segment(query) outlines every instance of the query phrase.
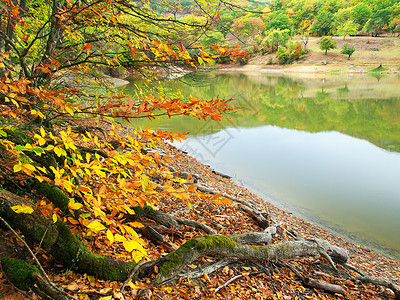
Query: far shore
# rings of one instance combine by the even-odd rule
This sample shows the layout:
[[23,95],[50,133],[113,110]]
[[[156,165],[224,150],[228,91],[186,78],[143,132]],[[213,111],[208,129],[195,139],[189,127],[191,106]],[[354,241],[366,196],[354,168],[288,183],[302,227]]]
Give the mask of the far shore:
[[[315,37],[311,37],[307,45],[308,53],[301,59],[290,64],[282,65],[278,64],[275,53],[255,56],[250,59],[248,64],[244,65],[218,65],[218,71],[229,72],[249,72],[272,73],[309,74],[364,74],[370,72],[374,69],[382,66],[381,74],[400,74],[400,38],[396,37],[376,37],[376,38],[361,36],[363,37],[334,37],[337,43],[337,48],[328,51],[326,56],[323,50],[319,49],[319,38]],[[346,43],[356,49],[353,55],[348,60],[346,55],[340,53],[342,47]]]

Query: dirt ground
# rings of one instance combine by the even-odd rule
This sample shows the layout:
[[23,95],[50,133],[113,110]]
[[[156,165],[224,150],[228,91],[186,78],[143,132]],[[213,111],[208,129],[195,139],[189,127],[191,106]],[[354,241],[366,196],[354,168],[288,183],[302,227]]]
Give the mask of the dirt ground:
[[[333,39],[337,41],[337,49],[329,50],[326,56],[324,51],[319,48],[318,42],[321,38],[311,37],[307,45],[308,52],[303,59],[288,65],[278,65],[275,54],[261,55],[251,58],[248,65],[237,67],[229,67],[229,70],[254,71],[268,72],[271,73],[276,72],[305,73],[364,73],[381,65],[388,69],[383,72],[392,74],[400,73],[400,38],[396,37],[361,37],[334,37]],[[355,51],[349,61],[346,55],[340,53],[345,42],[351,47],[355,47]],[[267,64],[272,57],[273,64]]]

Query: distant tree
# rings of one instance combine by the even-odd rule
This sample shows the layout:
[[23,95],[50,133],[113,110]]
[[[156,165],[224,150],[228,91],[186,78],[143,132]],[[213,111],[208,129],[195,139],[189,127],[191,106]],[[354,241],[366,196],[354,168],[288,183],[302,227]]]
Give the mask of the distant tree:
[[289,17],[286,11],[282,10],[279,10],[272,13],[271,17],[269,21],[266,25],[266,30],[273,29],[278,29],[282,30],[286,29],[290,31],[292,31],[292,22]]
[[302,43],[303,41],[304,47],[305,48],[306,48],[309,41],[309,34],[307,33],[305,33],[300,36]]
[[348,20],[343,24],[337,27],[337,33],[339,36],[343,36],[343,38],[344,40],[347,35],[353,35],[357,34],[358,30],[358,24],[357,24],[352,20]]
[[398,17],[394,18],[391,22],[389,27],[390,27],[391,32],[395,34],[396,32],[399,37],[400,35],[400,14]]
[[269,6],[271,10],[276,11],[282,9],[284,5],[282,1],[283,0],[276,0],[272,1],[269,5]]
[[341,54],[345,54],[348,55],[348,60],[349,60],[351,56],[355,51],[355,47],[353,46],[350,47],[346,42],[342,48]]
[[210,46],[217,45],[215,44],[219,45],[223,43],[225,39],[223,33],[219,32],[212,31],[203,35],[201,39],[203,45]]
[[334,20],[334,15],[326,10],[322,8],[318,13],[315,19],[315,21],[312,27],[311,32],[312,33],[319,36],[327,35],[331,33],[333,28]]
[[217,20],[216,22],[215,29],[216,30],[220,32],[226,37],[226,36],[231,30],[232,25],[234,21],[236,18],[234,14],[230,13],[221,13],[220,16],[221,20]]
[[336,41],[331,38],[333,37],[329,37],[325,36],[321,38],[319,42],[320,46],[320,49],[325,50],[325,55],[327,55],[327,51],[331,49],[335,49],[336,47]]
[[287,43],[290,38],[290,34],[288,29],[282,30],[277,29],[275,30],[271,30],[267,35],[262,42],[263,46],[266,46],[272,52],[276,51],[279,47],[280,46],[286,46]]
[[300,33],[302,33],[309,29],[313,21],[314,15],[313,9],[313,5],[310,3],[305,3],[301,1],[300,1],[296,3],[292,9],[293,13],[291,16],[291,19],[293,23],[293,28],[299,32]]
[[242,17],[233,22],[233,27],[234,31],[239,34],[245,36],[253,36],[262,32],[265,30],[265,24],[263,20],[261,18],[257,17]]
[[391,32],[395,34],[396,32],[400,37],[400,2],[399,2],[394,5],[393,4],[391,15],[391,21],[389,25],[389,28]]
[[349,8],[344,8],[339,10],[339,11],[334,14],[335,20],[335,24],[342,24],[351,19],[352,19],[352,7],[347,7]]
[[382,33],[385,27],[389,25],[390,19],[390,15],[391,13],[389,8],[384,8],[386,9],[382,9],[375,12],[368,21],[365,26],[365,30],[369,33],[371,33],[371,35],[376,37],[378,34]]
[[359,25],[358,29],[362,29],[371,16],[372,12],[372,10],[369,5],[368,5],[365,3],[360,3],[353,7],[352,12],[352,19]]

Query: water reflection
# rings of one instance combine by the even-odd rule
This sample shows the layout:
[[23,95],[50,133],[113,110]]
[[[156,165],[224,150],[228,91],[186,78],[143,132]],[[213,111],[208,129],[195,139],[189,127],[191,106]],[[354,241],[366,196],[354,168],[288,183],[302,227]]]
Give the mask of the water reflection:
[[[341,132],[351,136],[366,140],[382,148],[392,151],[400,151],[400,84],[400,80],[395,77],[383,78],[379,83],[371,76],[355,77],[340,77],[336,76],[324,78],[301,79],[257,74],[246,75],[242,74],[229,75],[207,74],[195,74],[183,78],[191,85],[186,85],[181,82],[175,82],[184,96],[194,95],[210,99],[218,95],[222,98],[237,98],[233,105],[245,107],[221,122],[210,125],[193,118],[182,117],[174,118],[170,120],[166,118],[149,122],[141,120],[140,125],[172,130],[182,132],[189,132],[189,136],[199,135],[229,127],[254,127],[266,125],[275,125],[281,127],[302,130],[310,132],[333,131]],[[126,92],[134,93],[134,84],[125,88]],[[170,82],[171,91],[175,90]]]
[[400,210],[400,153],[400,80],[396,77],[374,78],[370,76],[330,76],[311,78],[293,78],[258,74],[210,74],[190,75],[184,78],[190,85],[180,85],[181,93],[186,96],[194,95],[209,98],[215,97],[236,98],[233,104],[245,107],[220,123],[199,121],[195,119],[182,117],[157,120],[147,124],[140,121],[139,125],[189,133],[189,139],[182,146],[200,160],[228,173],[273,201],[278,205],[296,213],[324,227],[328,227],[361,244],[400,257],[400,238],[398,231],[400,220],[397,215]]
[[297,212],[302,217],[329,228],[365,246],[377,249],[386,248],[386,252],[399,256],[400,250],[400,241],[398,230],[400,223],[398,216],[400,209],[400,186],[397,181],[400,176],[400,154],[383,150],[366,141],[355,138],[336,132],[326,132],[312,133],[273,126],[264,126],[251,128],[229,128],[210,135],[193,137],[177,146],[189,152],[201,161],[234,176],[235,180],[240,180],[246,185],[265,196],[277,206]]

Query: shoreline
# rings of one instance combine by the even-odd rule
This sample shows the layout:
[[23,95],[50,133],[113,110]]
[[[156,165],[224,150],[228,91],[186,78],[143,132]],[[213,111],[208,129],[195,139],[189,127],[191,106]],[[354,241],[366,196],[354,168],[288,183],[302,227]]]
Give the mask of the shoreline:
[[[308,215],[300,210],[297,210],[289,205],[281,202],[280,200],[262,192],[253,187],[244,181],[236,182],[232,176],[229,180],[239,189],[239,193],[249,193],[251,199],[257,199],[257,203],[262,206],[265,204],[272,207],[277,210],[283,212],[284,215],[289,215],[297,220],[301,220],[302,223],[310,225],[348,242],[360,249],[387,258],[387,259],[397,261],[400,267],[400,257],[395,254],[390,254],[393,250],[382,247],[378,244],[374,244],[373,242],[363,241],[362,239],[355,237],[351,237],[352,233],[332,224],[322,221],[318,221],[318,219]],[[187,164],[194,165],[191,161],[195,161],[203,168],[212,173],[223,174],[224,170],[218,169],[218,166],[204,164],[193,157],[185,151],[173,145],[167,144],[167,147],[172,147],[177,152],[185,158],[183,159],[188,161]],[[213,182],[213,185],[218,186],[219,183]],[[181,171],[188,171],[186,168]],[[217,180],[222,181],[219,177]],[[400,268],[399,269],[399,276],[400,274]]]
[[[344,39],[341,37],[333,37],[337,44],[337,47],[328,51],[327,56],[319,47],[319,37],[310,37],[306,47],[308,51],[303,58],[290,64],[280,65],[276,59],[276,53],[262,55],[258,54],[250,59],[247,65],[240,66],[236,65],[218,65],[225,71],[239,71],[244,72],[258,71],[272,73],[293,73],[324,74],[334,72],[338,72],[342,74],[365,74],[382,65],[385,69],[379,74],[400,74],[400,38],[396,37],[378,37],[374,38],[367,36],[349,36]],[[354,54],[348,60],[346,55],[340,53],[345,43],[355,48]],[[304,46],[301,41],[297,40]]]
[[370,70],[379,66],[379,64],[375,66],[359,66],[351,64],[347,65],[334,64],[328,65],[316,65],[303,64],[300,62],[286,65],[272,65],[256,63],[251,63],[242,66],[236,65],[219,65],[215,68],[216,72],[227,73],[234,72],[253,73],[270,74],[287,74],[291,76],[296,75],[300,78],[302,74],[313,75],[316,77],[323,75],[344,75],[355,74],[359,75],[368,74],[399,75],[400,73],[396,66],[384,66],[389,69],[381,72],[374,72]]
[[217,172],[211,167],[201,163],[191,156],[173,145],[166,144],[160,145],[161,150],[169,153],[174,156],[174,165],[181,171],[191,172],[201,176],[208,186],[222,193],[226,193],[236,195],[240,195],[240,198],[260,207],[262,207],[284,226],[298,233],[305,238],[320,237],[332,241],[337,245],[347,249],[350,253],[352,263],[356,265],[368,273],[381,274],[380,276],[389,277],[396,281],[400,281],[400,262],[397,258],[384,255],[377,253],[370,249],[357,245],[351,241],[339,236],[340,233],[336,233],[320,227],[279,207],[267,200],[263,198],[247,188],[236,183],[232,180],[219,176]]

